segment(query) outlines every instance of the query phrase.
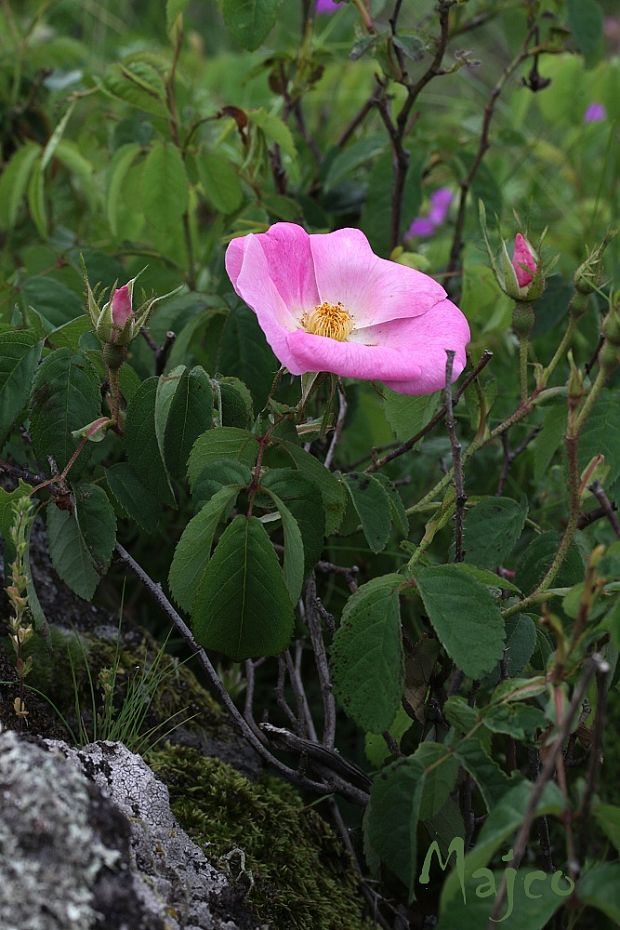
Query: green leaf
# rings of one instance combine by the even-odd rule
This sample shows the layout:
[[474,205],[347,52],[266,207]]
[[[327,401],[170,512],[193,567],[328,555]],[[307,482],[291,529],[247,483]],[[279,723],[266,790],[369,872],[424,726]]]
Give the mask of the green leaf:
[[[438,925],[436,930],[480,930],[489,926],[497,926],[510,930],[543,930],[552,926],[553,914],[562,907],[566,900],[555,889],[555,879],[541,871],[527,866],[509,874],[510,891],[504,904],[497,924],[489,922],[497,892],[505,873],[499,870],[485,869],[475,876],[468,876],[464,882],[465,902],[460,888],[456,891]],[[564,878],[560,886],[563,893],[570,893],[570,886]],[[509,861],[507,868],[513,867]]]
[[594,406],[584,426],[579,443],[579,462],[582,470],[595,455],[602,453],[605,457],[605,464],[610,468],[607,481],[609,487],[620,477],[620,405],[615,391],[605,389]]
[[224,376],[234,376],[242,380],[251,391],[257,409],[261,409],[266,402],[279,364],[267,342],[254,313],[243,306],[235,307],[228,315],[222,330],[217,364],[217,368]]
[[33,166],[28,185],[27,194],[30,213],[39,234],[43,239],[47,239],[48,231],[47,209],[46,207],[44,177],[44,172],[41,160],[37,160]]
[[224,458],[209,463],[201,472],[192,487],[192,500],[196,511],[216,493],[223,487],[227,485],[235,485],[241,488],[249,486],[252,478],[252,472],[248,466],[231,458]]
[[408,888],[411,901],[415,897],[414,890],[417,872],[417,831],[425,777],[423,766],[414,755],[404,760],[400,760],[386,767],[374,778],[365,825],[367,840],[372,850]]
[[598,824],[601,829],[611,841],[618,852],[620,852],[620,807],[613,805],[596,802],[593,808],[593,813]]
[[397,393],[385,387],[384,392],[384,410],[389,423],[397,439],[403,442],[418,433],[430,420],[438,407],[441,396],[440,392],[415,397]]
[[66,140],[61,140],[58,145],[55,154],[56,160],[62,164],[69,172],[74,183],[76,180],[83,196],[93,210],[97,209],[98,201],[98,188],[94,183],[94,167],[82,154],[76,143]]
[[603,46],[603,12],[599,3],[594,0],[567,0],[567,8],[568,24],[577,47],[584,56],[588,65],[593,64],[600,56]]
[[15,331],[0,333],[0,446],[4,441],[14,423],[27,404],[34,375],[41,353],[42,345],[30,331]]
[[166,20],[168,31],[172,29],[178,16],[182,15],[185,13],[189,0],[166,0]]
[[490,569],[500,566],[513,550],[521,535],[527,514],[527,505],[504,497],[488,497],[467,512],[464,523],[464,538],[467,563]]
[[454,567],[457,571],[467,575],[478,581],[485,586],[498,589],[499,588],[519,593],[519,589],[516,585],[492,571],[472,565],[467,562],[455,563]]
[[506,669],[508,677],[512,678],[522,673],[524,668],[530,660],[535,649],[537,640],[536,633],[536,625],[532,618],[524,614],[519,614],[506,620],[506,644],[505,649]]
[[[380,768],[383,764],[392,754],[382,734],[380,735],[368,732],[365,737],[365,750],[366,756],[371,765],[376,769]],[[394,719],[388,728],[389,733],[398,745],[406,732],[412,727],[413,723],[412,719],[401,705]]]
[[[533,787],[529,781],[523,780],[505,793],[490,812],[481,830],[474,848],[466,855],[464,863],[464,877],[467,884],[477,869],[486,867],[494,855],[522,824],[523,813],[527,806]],[[468,912],[467,906],[463,907],[463,900],[459,875],[454,869],[443,883],[440,902],[440,921],[437,930],[454,930],[454,915],[458,908],[459,920],[459,930],[478,930],[486,925],[485,921],[480,921],[479,914],[475,914],[477,922],[464,923]],[[536,810],[537,816],[558,815],[564,810],[564,800],[560,790],[555,783],[549,783],[545,788]],[[467,905],[473,905],[477,897],[473,894],[467,898]],[[486,899],[490,910],[492,906],[492,899]],[[529,930],[527,924],[519,930]]]
[[557,450],[561,445],[566,431],[567,417],[566,403],[552,407],[546,412],[542,430],[535,440],[534,445],[534,480],[538,484],[546,473]]
[[125,435],[126,448],[129,462],[141,481],[156,497],[162,503],[174,506],[175,501],[168,474],[162,458],[157,437],[155,413],[156,409],[156,398],[159,378],[153,377],[145,380],[130,401],[127,408]]
[[169,575],[169,586],[175,601],[185,610],[190,613],[200,584],[204,576],[211,554],[212,543],[218,524],[238,494],[239,486],[228,486],[220,489],[188,523],[176,547]]
[[251,395],[245,384],[237,378],[228,377],[218,379],[215,392],[221,403],[221,411],[222,425],[238,428],[245,428],[251,425],[253,417],[253,407]]
[[183,373],[187,370],[185,365],[181,365],[158,377],[154,413],[155,430],[161,459],[165,462],[164,453],[164,438],[170,407]]
[[346,491],[343,483],[314,457],[298,446],[288,441],[282,441],[279,446],[286,451],[301,474],[319,488],[322,499],[325,515],[325,528],[326,536],[336,532],[342,521],[346,506]]
[[258,48],[275,24],[278,12],[281,4],[281,0],[222,0],[222,9],[224,21],[229,31],[234,38],[242,47],[252,51]]
[[147,222],[163,231],[175,227],[188,207],[189,183],[182,157],[176,146],[166,142],[156,142],[146,158],[142,171],[142,204]]
[[103,575],[107,572],[116,543],[116,517],[105,491],[97,485],[81,485],[75,489],[75,511],[62,510],[52,503],[48,504],[48,536],[50,553],[55,570],[64,582],[79,596],[87,600],[91,599]]
[[108,486],[114,498],[121,509],[130,520],[134,521],[146,532],[151,534],[156,532],[159,525],[159,518],[160,502],[148,487],[144,485],[133,468],[129,463],[122,462],[114,465],[105,471]]
[[192,491],[197,480],[207,466],[221,459],[232,457],[244,465],[251,466],[255,464],[259,449],[258,441],[249,431],[231,427],[220,427],[206,432],[196,440],[189,456],[187,472]]
[[529,737],[533,738],[537,730],[546,728],[548,724],[544,713],[540,708],[526,704],[521,703],[517,704],[503,704],[490,707],[483,715],[484,724],[487,729],[494,733],[502,733],[524,742]]
[[331,162],[324,183],[324,189],[328,191],[338,185],[339,182],[346,178],[385,149],[385,138],[383,134],[377,134],[352,143],[337,153]]
[[82,301],[76,293],[61,282],[47,276],[33,276],[25,281],[22,291],[23,299],[26,306],[32,306],[48,325],[50,329],[54,329],[83,315],[84,309]]
[[243,190],[237,169],[226,156],[216,152],[203,152],[196,159],[199,177],[206,197],[219,212],[227,215],[235,212],[241,205],[243,201]]
[[27,189],[33,167],[41,151],[41,146],[29,141],[15,151],[10,160],[4,167],[0,179],[0,230],[11,230],[15,225],[17,220],[19,208]]
[[616,925],[620,925],[620,864],[616,863],[599,862],[594,864],[580,879],[577,885],[576,893],[580,901],[602,912],[612,920]]
[[373,476],[379,480],[387,494],[389,502],[391,520],[394,524],[397,530],[406,538],[409,534],[409,523],[406,511],[401,497],[399,492],[392,482],[384,474],[378,473]]
[[46,339],[47,344],[53,348],[68,348],[73,352],[78,352],[81,340],[84,335],[91,332],[92,328],[90,320],[86,314],[69,321],[54,329]]
[[296,603],[300,596],[304,578],[304,550],[301,532],[297,522],[291,512],[281,499],[271,490],[265,489],[274,502],[280,514],[284,538],[283,574],[292,602]]
[[423,741],[418,747],[413,757],[417,760],[424,769],[426,774],[420,808],[420,819],[428,820],[435,816],[442,808],[448,799],[455,785],[459,769],[459,763],[455,756],[442,744],[430,741]]
[[269,469],[261,481],[261,487],[274,493],[283,501],[299,525],[303,542],[306,571],[312,570],[321,557],[325,533],[325,518],[322,507],[317,505],[317,486],[300,472],[290,469]]
[[[389,254],[391,241],[391,221],[390,210],[386,209],[386,204],[390,203],[394,180],[394,168],[391,150],[387,150],[378,157],[370,173],[367,194],[361,215],[360,226],[367,236],[374,250],[380,254]],[[422,201],[422,173],[426,160],[426,150],[418,149],[412,156],[406,173],[400,234],[404,233],[407,226],[418,212]],[[407,435],[413,435],[416,429]]]
[[345,484],[350,494],[355,509],[359,517],[365,537],[371,550],[376,553],[384,549],[390,536],[391,526],[390,502],[386,491],[381,482],[371,475],[352,472],[345,475]]
[[259,107],[259,109],[247,111],[248,120],[259,128],[268,140],[278,145],[282,150],[286,154],[293,158],[297,155],[294,141],[289,128],[278,116]]
[[212,427],[213,395],[209,376],[199,365],[190,370],[186,368],[179,381],[169,408],[164,433],[164,459],[171,474],[180,478],[185,475],[188,457],[197,438]]
[[136,60],[131,62],[114,63],[109,66],[104,76],[103,89],[112,96],[119,98],[127,103],[153,115],[164,118],[167,112],[165,87],[162,77],[153,65],[143,60]]
[[[521,591],[528,594],[534,590],[542,579],[551,565],[559,546],[561,538],[559,533],[551,531],[537,536],[530,542],[517,561],[515,582]],[[578,550],[574,543],[569,550],[567,556],[554,581],[555,587],[571,587],[583,580],[583,563]]]
[[331,667],[335,694],[348,715],[362,728],[371,732],[379,733],[388,728],[395,716],[402,696],[404,677],[404,663],[401,631],[399,591],[403,583],[402,575],[390,574],[365,583],[350,597],[344,609],[340,626],[334,638],[331,654]]
[[479,717],[478,713],[475,708],[471,707],[462,697],[455,695],[449,697],[444,704],[443,713],[448,723],[460,733],[468,733],[474,728],[478,721]]
[[488,754],[479,740],[475,738],[461,740],[455,747],[455,753],[461,764],[476,782],[485,803],[490,812],[493,808],[513,785],[514,783]]
[[277,655],[289,645],[293,632],[294,622],[292,606],[279,563],[268,536],[259,520],[238,515],[225,530],[211,559],[208,564],[193,605],[193,624],[197,640],[206,648],[222,653],[236,661],[270,655]]
[[[72,432],[81,428],[101,415],[101,403],[100,384],[93,368],[84,356],[72,354],[68,348],[53,350],[42,362],[35,376],[31,401],[31,432],[36,456],[43,461],[51,455],[60,471],[64,468],[76,449],[79,442],[72,437]],[[72,469],[72,477],[80,470],[90,454],[90,449],[87,444]]]
[[442,565],[433,567],[416,569],[414,573],[415,581],[433,628],[448,654],[465,674],[475,679],[492,670],[502,655],[504,643],[504,623],[499,609],[488,589],[453,565]]
[[120,148],[115,152],[110,165],[108,176],[105,203],[106,215],[110,229],[114,236],[119,235],[118,219],[122,193],[123,185],[129,171],[136,158],[141,151],[141,146],[137,143],[128,143]]

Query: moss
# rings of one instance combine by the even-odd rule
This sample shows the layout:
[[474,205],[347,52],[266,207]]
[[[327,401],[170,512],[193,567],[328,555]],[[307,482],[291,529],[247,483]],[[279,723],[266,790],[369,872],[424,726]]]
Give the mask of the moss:
[[237,876],[241,857],[226,859],[233,850],[243,850],[246,875],[240,874],[237,880],[251,883],[246,873],[251,872],[254,884],[249,890],[247,903],[259,920],[266,921],[276,930],[368,930],[371,925],[365,922],[353,864],[337,836],[314,809],[305,807],[293,787],[270,776],[261,783],[251,782],[230,766],[217,759],[203,757],[193,749],[169,745],[164,749],[150,753],[147,761],[169,787],[172,809],[182,826],[198,844],[208,844],[208,853],[213,863]]

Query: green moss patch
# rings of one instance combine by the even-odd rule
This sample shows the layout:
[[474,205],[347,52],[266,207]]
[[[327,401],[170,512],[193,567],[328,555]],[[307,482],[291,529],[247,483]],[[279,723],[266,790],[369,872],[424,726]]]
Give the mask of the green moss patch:
[[[197,843],[206,845],[207,855],[220,868],[228,870],[249,888],[247,903],[259,919],[269,923],[273,930],[369,930],[371,925],[365,922],[353,864],[335,833],[314,809],[306,807],[292,787],[276,778],[267,778],[261,783],[252,783],[230,766],[216,759],[203,757],[193,749],[176,745],[148,754],[147,762],[169,787],[172,808],[181,825]],[[239,874],[241,858],[239,850],[245,855],[245,874]],[[226,858],[235,849],[234,857]]]

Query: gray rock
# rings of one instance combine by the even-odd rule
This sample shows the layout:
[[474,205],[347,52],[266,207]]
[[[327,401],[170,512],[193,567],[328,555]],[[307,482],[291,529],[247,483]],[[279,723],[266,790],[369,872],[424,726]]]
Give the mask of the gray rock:
[[0,926],[5,930],[259,930],[255,920],[249,916],[240,893],[208,861],[203,852],[179,826],[170,810],[168,792],[142,759],[117,743],[101,742],[76,750],[59,741],[30,742],[11,731],[0,733]]

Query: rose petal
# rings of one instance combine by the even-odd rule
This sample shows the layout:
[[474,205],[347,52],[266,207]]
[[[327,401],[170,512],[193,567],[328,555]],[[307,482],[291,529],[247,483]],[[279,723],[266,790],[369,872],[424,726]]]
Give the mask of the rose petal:
[[429,276],[403,265],[377,257],[373,252],[364,234],[358,229],[342,229],[329,234],[310,235],[310,243],[314,264],[316,281],[321,302],[336,303],[341,302],[354,319],[357,326],[364,326],[395,319],[423,314],[446,295],[444,289]]
[[[281,363],[287,367],[293,374],[300,374],[288,349],[287,334],[298,326],[298,322],[290,313],[271,276],[271,269],[258,236],[250,234],[243,239],[242,261],[238,268],[239,250],[233,251],[230,262],[236,277],[229,272],[236,291],[255,312],[269,344]],[[230,245],[227,254],[227,268],[230,249]]]
[[344,377],[383,381],[400,393],[419,394],[430,393],[445,386],[446,349],[453,349],[456,353],[453,370],[455,379],[466,365],[465,347],[470,337],[469,327],[464,316],[456,306],[447,299],[438,303],[424,315],[392,321],[355,332],[354,341],[338,342],[298,330],[288,335],[287,344],[297,367],[303,371],[328,371]]
[[[265,254],[269,275],[284,302],[293,316],[299,319],[306,310],[314,308],[320,303],[314,273],[314,269],[310,247],[310,237],[301,226],[290,223],[275,223],[266,233],[256,234],[252,237],[259,242]],[[226,252],[226,268],[235,289],[239,292],[236,284],[243,262],[245,243],[248,237],[244,236],[232,240]]]

